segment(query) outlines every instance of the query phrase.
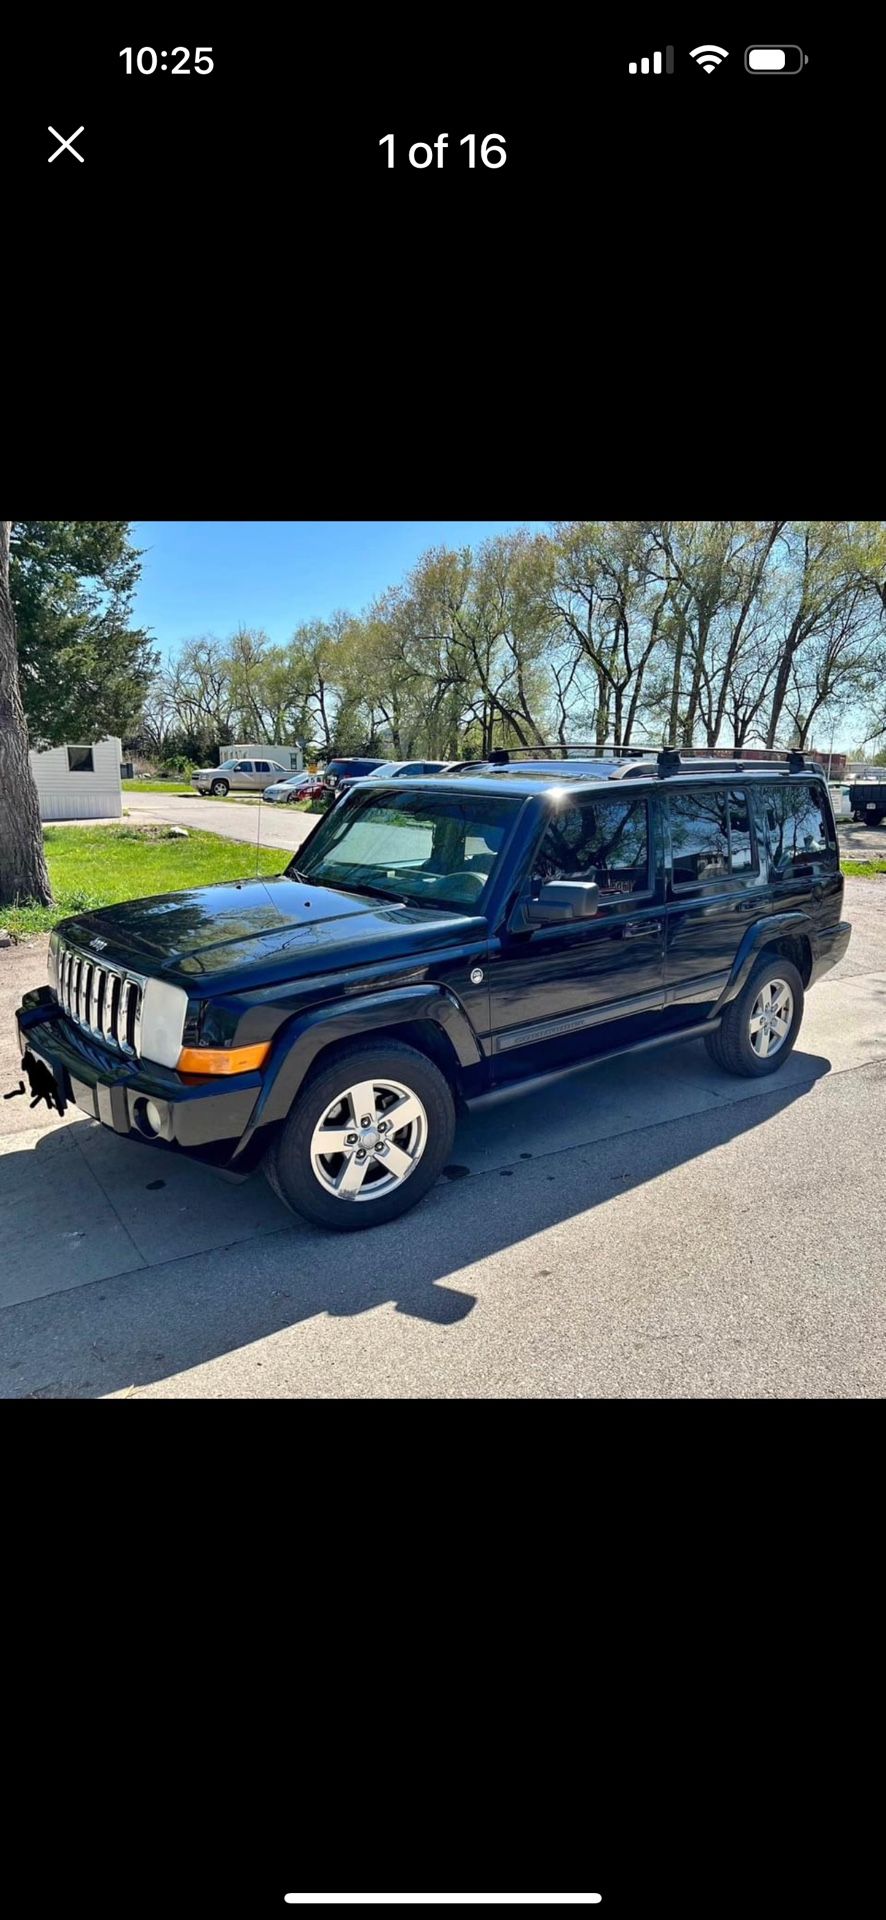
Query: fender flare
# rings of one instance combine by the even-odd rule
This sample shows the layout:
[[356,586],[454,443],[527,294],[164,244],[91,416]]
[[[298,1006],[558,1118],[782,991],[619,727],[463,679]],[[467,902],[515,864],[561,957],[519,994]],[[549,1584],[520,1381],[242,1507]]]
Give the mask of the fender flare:
[[761,951],[787,933],[792,936],[811,936],[814,931],[814,923],[810,915],[802,910],[792,910],[755,921],[746,929],[736,955],[729,978],[710,1014],[711,1019],[720,1016],[727,1004],[734,1000],[742,990]]
[[483,1058],[479,1040],[460,1000],[447,986],[429,983],[344,999],[310,1009],[284,1023],[274,1041],[264,1075],[263,1086],[246,1129],[234,1153],[231,1164],[249,1156],[258,1132],[283,1120],[318,1055],[331,1044],[371,1033],[378,1028],[430,1019],[446,1034],[461,1068],[472,1066]]

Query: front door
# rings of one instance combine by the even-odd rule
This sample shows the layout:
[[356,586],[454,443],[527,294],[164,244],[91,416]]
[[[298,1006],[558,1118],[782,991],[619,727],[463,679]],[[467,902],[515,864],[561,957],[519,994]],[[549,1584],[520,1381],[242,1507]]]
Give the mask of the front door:
[[652,1015],[663,1006],[663,878],[658,841],[648,797],[623,792],[617,796],[584,796],[551,802],[546,827],[536,847],[527,878],[540,884],[549,879],[595,880],[599,889],[599,913],[589,920],[507,933],[490,943],[489,970],[494,1054],[517,1062],[521,1072],[557,1064],[567,1051],[612,1043],[612,1022]]

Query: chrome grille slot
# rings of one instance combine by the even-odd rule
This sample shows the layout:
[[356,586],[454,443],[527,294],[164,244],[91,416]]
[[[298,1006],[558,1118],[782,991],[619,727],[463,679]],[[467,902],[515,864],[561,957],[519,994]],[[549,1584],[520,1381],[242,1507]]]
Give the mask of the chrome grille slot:
[[61,1007],[68,1017],[92,1036],[125,1055],[135,1056],[139,1049],[144,977],[79,953],[77,949],[60,942],[58,953],[58,979],[57,996]]

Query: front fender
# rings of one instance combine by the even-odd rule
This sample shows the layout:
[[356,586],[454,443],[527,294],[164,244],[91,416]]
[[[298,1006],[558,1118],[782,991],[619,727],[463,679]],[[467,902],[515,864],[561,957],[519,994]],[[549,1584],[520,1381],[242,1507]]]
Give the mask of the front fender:
[[460,999],[448,988],[438,984],[423,984],[336,1002],[310,1009],[288,1021],[276,1036],[263,1075],[262,1091],[231,1163],[254,1159],[257,1134],[283,1120],[317,1056],[331,1044],[365,1035],[379,1029],[420,1020],[431,1020],[447,1035],[461,1068],[471,1067],[482,1059],[482,1049]]
[[813,930],[813,923],[809,915],[801,910],[792,910],[755,921],[746,929],[736,955],[729,979],[719,998],[711,1009],[709,1017],[713,1020],[721,1015],[726,1005],[735,999],[744,987],[757,957],[762,949],[785,935],[797,936],[810,935]]

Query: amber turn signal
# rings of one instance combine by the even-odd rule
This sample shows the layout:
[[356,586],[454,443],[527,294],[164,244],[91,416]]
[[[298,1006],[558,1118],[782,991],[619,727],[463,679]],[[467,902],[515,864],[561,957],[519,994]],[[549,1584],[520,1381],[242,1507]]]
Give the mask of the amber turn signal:
[[218,1050],[198,1048],[184,1048],[179,1057],[176,1070],[185,1073],[223,1075],[235,1074],[259,1068],[264,1062],[270,1050],[270,1042],[229,1050]]

